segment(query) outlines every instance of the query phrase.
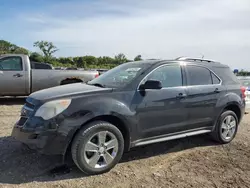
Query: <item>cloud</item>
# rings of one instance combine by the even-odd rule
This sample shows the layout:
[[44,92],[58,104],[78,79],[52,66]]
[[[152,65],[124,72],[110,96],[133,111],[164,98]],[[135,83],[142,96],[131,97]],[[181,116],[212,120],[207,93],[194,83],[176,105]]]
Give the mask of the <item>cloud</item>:
[[82,1],[57,3],[45,9],[27,14],[23,14],[21,18],[28,29],[29,41],[40,40],[47,40],[52,41],[59,47],[58,56],[65,56],[84,55],[88,54],[98,56],[108,55],[113,56],[118,53],[122,52],[130,58],[135,56],[141,54],[143,58],[174,58],[182,55],[200,57],[202,53],[207,58],[215,59],[229,65],[233,68],[237,67],[250,69],[250,65],[248,62],[250,58],[250,0],[244,0],[239,1],[231,0],[206,0],[202,1],[194,0],[180,0],[176,1],[156,0],[129,0],[125,1],[107,0],[95,0],[91,1]]

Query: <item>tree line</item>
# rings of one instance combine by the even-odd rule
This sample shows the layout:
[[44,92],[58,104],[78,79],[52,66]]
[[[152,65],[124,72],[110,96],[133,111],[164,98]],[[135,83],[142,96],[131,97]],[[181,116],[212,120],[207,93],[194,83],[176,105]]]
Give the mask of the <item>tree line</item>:
[[[45,62],[51,64],[55,67],[66,67],[89,68],[103,68],[110,69],[118,65],[123,63],[133,61],[129,60],[122,52],[114,57],[105,56],[99,57],[92,56],[86,55],[87,56],[67,57],[54,57],[54,53],[58,51],[59,50],[52,42],[44,41],[38,41],[34,42],[33,46],[39,49],[39,52],[33,52],[4,40],[0,40],[0,55],[3,54],[22,54],[29,55],[31,61],[41,62]],[[250,72],[246,71],[242,69],[235,74],[238,76],[250,76]],[[142,60],[142,59],[141,55],[137,55],[133,60],[136,61]]]
[[237,73],[235,74],[238,76],[250,76],[250,72],[246,71],[242,69],[243,70],[241,70]]
[[[67,57],[54,57],[54,53],[58,51],[59,50],[52,42],[44,41],[38,41],[34,42],[33,46],[39,49],[39,52],[33,52],[4,40],[0,40],[0,54],[23,54],[28,55],[31,61],[42,62],[43,62],[51,64],[55,67],[66,67],[89,68],[105,68],[109,69],[123,63],[133,61],[129,60],[122,52],[114,57],[105,56],[99,57],[92,56],[86,55],[87,56]],[[141,55],[139,55],[132,60],[136,61],[142,60],[142,59]]]

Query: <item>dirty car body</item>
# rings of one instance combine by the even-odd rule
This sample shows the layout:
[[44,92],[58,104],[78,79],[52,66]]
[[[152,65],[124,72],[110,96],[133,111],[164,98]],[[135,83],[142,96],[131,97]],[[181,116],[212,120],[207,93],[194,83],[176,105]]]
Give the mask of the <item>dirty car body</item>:
[[[99,77],[87,83],[79,83],[63,86],[59,86],[39,91],[32,94],[28,97],[22,110],[20,119],[13,128],[12,136],[33,148],[45,154],[60,154],[64,155],[68,150],[77,134],[92,122],[99,121],[105,121],[117,127],[123,135],[124,143],[124,152],[133,147],[189,136],[214,132],[221,114],[226,111],[232,111],[238,123],[240,122],[244,113],[244,100],[240,89],[240,85],[234,77],[229,78],[223,75],[225,70],[231,72],[230,68],[222,64],[202,62],[198,63],[187,60],[169,60],[164,61],[156,60],[150,60],[148,61],[134,62],[126,63],[108,71]],[[192,83],[192,75],[199,75],[204,78],[204,75],[199,73],[190,75],[190,70],[196,70],[201,68],[208,73],[208,77],[211,73],[211,83],[203,79],[206,84]],[[167,74],[163,73],[167,69]]]

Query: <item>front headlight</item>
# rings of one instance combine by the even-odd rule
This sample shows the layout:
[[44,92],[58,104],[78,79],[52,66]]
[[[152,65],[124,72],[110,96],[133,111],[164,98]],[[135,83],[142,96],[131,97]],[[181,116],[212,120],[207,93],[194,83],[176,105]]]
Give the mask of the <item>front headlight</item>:
[[65,110],[67,109],[71,102],[71,99],[65,99],[61,100],[58,100],[50,101],[44,104],[36,111],[35,116],[40,117],[41,117],[45,120],[51,119],[52,118],[61,113]]

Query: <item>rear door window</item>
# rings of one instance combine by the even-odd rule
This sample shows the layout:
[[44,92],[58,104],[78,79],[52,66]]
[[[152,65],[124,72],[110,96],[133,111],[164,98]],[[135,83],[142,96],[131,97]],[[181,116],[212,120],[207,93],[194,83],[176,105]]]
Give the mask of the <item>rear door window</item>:
[[211,71],[204,67],[189,65],[186,66],[187,74],[187,84],[192,86],[195,85],[212,85],[213,83],[211,75]]

